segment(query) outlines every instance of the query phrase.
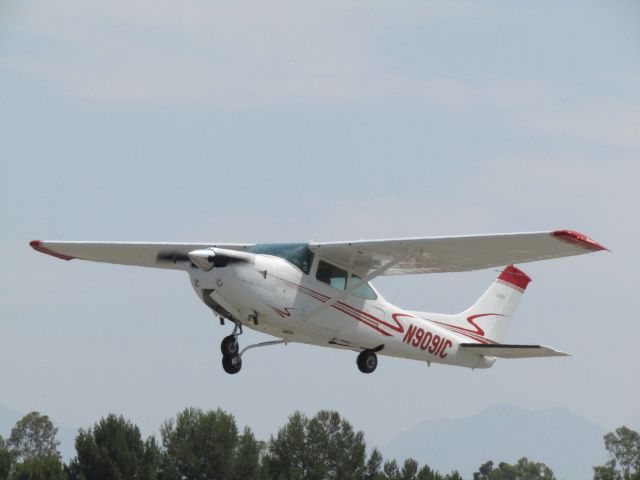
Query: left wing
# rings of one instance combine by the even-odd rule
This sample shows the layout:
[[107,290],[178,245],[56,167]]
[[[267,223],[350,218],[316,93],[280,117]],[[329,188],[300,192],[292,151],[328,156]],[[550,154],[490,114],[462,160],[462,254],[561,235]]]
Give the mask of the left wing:
[[349,267],[362,276],[393,275],[467,271],[589,253],[608,249],[583,234],[569,230],[557,231],[442,237],[431,237],[327,243],[311,243],[310,248],[319,255],[342,266]]
[[504,358],[532,358],[558,356],[568,356],[569,354],[546,346],[538,345],[520,345],[498,344],[490,344],[492,345],[473,343],[464,343],[459,346],[464,349],[485,356]]
[[185,262],[189,261],[188,253],[192,251],[217,247],[229,250],[245,251],[251,248],[252,244],[225,244],[203,243],[153,243],[143,242],[139,243],[127,242],[79,242],[34,240],[30,243],[31,247],[40,252],[65,260],[79,259],[84,260],[117,264],[159,268],[182,269]]

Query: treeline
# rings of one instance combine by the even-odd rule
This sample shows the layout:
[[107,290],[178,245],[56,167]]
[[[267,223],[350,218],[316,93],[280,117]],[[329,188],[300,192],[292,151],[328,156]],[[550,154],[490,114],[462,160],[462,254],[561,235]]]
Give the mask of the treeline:
[[[122,416],[108,415],[89,428],[80,430],[75,440],[76,456],[65,465],[58,450],[57,429],[46,415],[31,412],[16,423],[7,441],[0,436],[0,480],[281,480],[463,480],[458,471],[442,474],[409,458],[400,465],[394,460],[385,460],[377,449],[368,449],[362,431],[357,431],[335,411],[322,411],[310,418],[299,412],[294,413],[275,435],[265,442],[258,441],[248,427],[240,431],[233,416],[221,410],[211,411],[189,408],[162,424],[159,442],[154,436],[144,439],[136,425]],[[594,480],[640,480],[640,436],[635,431],[622,427],[604,437],[611,459],[606,465],[594,467]],[[485,462],[473,475],[473,480],[556,480],[553,472],[546,465],[521,458],[516,464]]]

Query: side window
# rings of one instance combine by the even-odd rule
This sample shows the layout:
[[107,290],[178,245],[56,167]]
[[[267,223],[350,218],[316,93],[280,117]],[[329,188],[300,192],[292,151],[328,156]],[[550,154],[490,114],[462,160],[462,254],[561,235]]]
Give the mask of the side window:
[[[364,283],[359,287],[352,292],[352,295],[356,296],[360,298],[371,300],[376,300],[377,296],[373,289],[370,287],[369,283]],[[361,278],[356,275],[352,275],[351,280],[352,284],[355,282],[360,284]]]
[[316,278],[320,281],[329,284],[330,286],[339,290],[345,290],[347,282],[347,272],[344,270],[330,264],[324,261],[320,260],[317,267]]

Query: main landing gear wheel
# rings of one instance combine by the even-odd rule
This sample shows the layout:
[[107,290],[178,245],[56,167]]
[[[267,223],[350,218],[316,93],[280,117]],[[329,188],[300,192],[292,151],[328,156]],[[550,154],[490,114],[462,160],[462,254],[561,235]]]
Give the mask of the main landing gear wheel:
[[238,342],[236,336],[231,335],[224,338],[221,343],[221,351],[224,357],[232,357],[238,354],[239,348]]
[[357,360],[357,365],[360,371],[367,374],[372,373],[376,369],[377,365],[377,356],[375,352],[371,350],[364,350],[358,355]]
[[223,356],[222,361],[222,366],[225,372],[229,374],[234,374],[238,373],[241,369],[242,365],[242,361],[240,356],[236,354],[237,355],[231,356]]
[[222,364],[224,371],[230,374],[236,374],[241,370],[242,362],[239,350],[239,346],[237,338],[242,332],[242,325],[238,322],[234,322],[235,324],[232,334],[224,338],[221,343],[221,351],[223,356],[222,360]]

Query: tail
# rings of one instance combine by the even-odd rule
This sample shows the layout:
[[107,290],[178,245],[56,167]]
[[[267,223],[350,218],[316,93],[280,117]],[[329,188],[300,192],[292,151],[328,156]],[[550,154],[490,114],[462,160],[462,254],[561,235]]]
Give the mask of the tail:
[[511,319],[522,297],[527,286],[531,280],[525,273],[514,266],[509,264],[501,273],[474,305],[458,315],[449,315],[415,312],[420,316],[435,323],[442,325],[464,336],[481,343],[500,343],[503,339]]

